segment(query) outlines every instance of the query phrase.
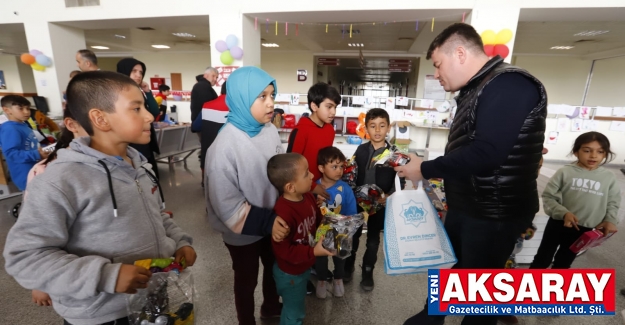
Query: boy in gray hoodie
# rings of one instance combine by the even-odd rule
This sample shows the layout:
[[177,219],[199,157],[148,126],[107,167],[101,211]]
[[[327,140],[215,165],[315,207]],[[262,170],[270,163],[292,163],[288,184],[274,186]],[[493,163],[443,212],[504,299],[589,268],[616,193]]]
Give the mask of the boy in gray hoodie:
[[150,142],[150,126],[154,118],[145,108],[142,94],[136,83],[126,76],[112,72],[95,71],[82,73],[71,80],[67,90],[68,102],[67,108],[90,136],[73,140],[69,149],[59,150],[57,159],[47,167],[47,171],[28,184],[29,198],[25,203],[20,217],[8,234],[4,255],[7,273],[25,288],[44,291],[50,295],[56,312],[65,319],[65,324],[81,325],[94,324],[128,324],[125,294],[133,294],[140,288],[145,288],[151,275],[145,268],[134,266],[134,261],[142,259],[174,257],[178,263],[184,257],[189,266],[194,264],[197,255],[191,246],[192,238],[181,230],[163,210],[164,206],[157,180],[151,172],[146,159],[128,144],[133,143],[144,144]]

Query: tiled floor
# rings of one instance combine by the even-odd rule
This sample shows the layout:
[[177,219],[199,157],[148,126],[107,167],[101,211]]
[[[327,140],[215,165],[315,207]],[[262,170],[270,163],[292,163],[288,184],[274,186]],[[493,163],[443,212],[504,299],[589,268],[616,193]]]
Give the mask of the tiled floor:
[[[236,324],[236,316],[233,301],[233,277],[229,257],[220,235],[211,229],[206,222],[204,198],[200,182],[199,164],[193,155],[189,160],[189,169],[185,170],[180,163],[168,171],[166,165],[160,165],[163,185],[168,209],[172,210],[179,225],[193,235],[199,258],[193,269],[197,288],[196,309],[196,324]],[[358,285],[360,274],[356,274],[354,283],[346,285],[345,298],[329,298],[322,300],[312,297],[307,297],[307,317],[304,324],[366,325],[371,324],[402,324],[404,320],[421,309],[426,295],[426,277],[422,275],[386,276],[381,266],[375,269],[376,286],[374,291],[365,294]],[[61,320],[50,307],[38,307],[31,303],[30,292],[22,288],[1,269],[0,274],[0,324],[63,324]],[[623,250],[625,243],[625,235],[619,234],[600,247],[596,248],[581,256],[575,262],[574,267],[585,268],[615,268],[617,272],[617,289],[625,286],[625,277],[619,275],[625,270]],[[521,324],[531,325],[584,324],[624,324],[621,315],[602,317],[519,317]],[[7,212],[19,199],[0,200],[0,248],[4,247],[6,234],[15,221]],[[617,294],[617,311],[625,309],[625,298]],[[625,177],[615,168],[614,174],[625,191]],[[460,324],[461,317],[448,317],[445,324]],[[544,188],[547,178],[542,176],[539,183],[540,188]],[[545,164],[546,168],[555,170],[559,165]],[[257,302],[261,303],[261,293],[257,290]],[[278,324],[278,321],[264,322],[258,324]],[[0,264],[4,266],[4,261],[0,256]]]

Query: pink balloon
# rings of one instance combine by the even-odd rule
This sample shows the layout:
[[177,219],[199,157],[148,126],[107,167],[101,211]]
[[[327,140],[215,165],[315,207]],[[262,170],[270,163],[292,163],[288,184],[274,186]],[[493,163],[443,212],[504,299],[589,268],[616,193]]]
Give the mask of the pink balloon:
[[240,47],[236,46],[234,46],[231,50],[230,48],[230,52],[233,58],[239,60],[243,57],[243,51]]
[[220,40],[215,43],[215,47],[220,53],[225,51],[228,50],[228,47],[225,41],[221,40]]

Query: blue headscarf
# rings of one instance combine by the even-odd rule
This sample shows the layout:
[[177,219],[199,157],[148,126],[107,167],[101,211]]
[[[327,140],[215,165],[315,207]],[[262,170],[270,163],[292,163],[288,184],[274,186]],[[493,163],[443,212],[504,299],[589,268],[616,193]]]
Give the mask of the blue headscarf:
[[250,66],[246,66],[235,70],[228,78],[226,85],[226,103],[229,109],[226,123],[230,123],[239,129],[247,133],[250,137],[254,137],[262,130],[265,125],[258,122],[251,114],[251,107],[254,102],[267,86],[271,84],[274,86],[274,94],[277,93],[277,87],[275,79],[273,78],[263,70],[259,68]]

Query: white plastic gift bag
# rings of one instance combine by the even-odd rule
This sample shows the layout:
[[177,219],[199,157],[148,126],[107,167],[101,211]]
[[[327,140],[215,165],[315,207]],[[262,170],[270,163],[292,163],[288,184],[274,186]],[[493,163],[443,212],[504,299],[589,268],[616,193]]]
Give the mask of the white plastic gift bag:
[[390,275],[420,273],[426,272],[431,269],[451,268],[457,261],[452,247],[442,222],[423,188],[422,182],[419,182],[417,190],[401,190],[399,178],[396,176],[395,183],[396,192],[388,198],[386,206],[384,240],[385,262],[385,272]]

